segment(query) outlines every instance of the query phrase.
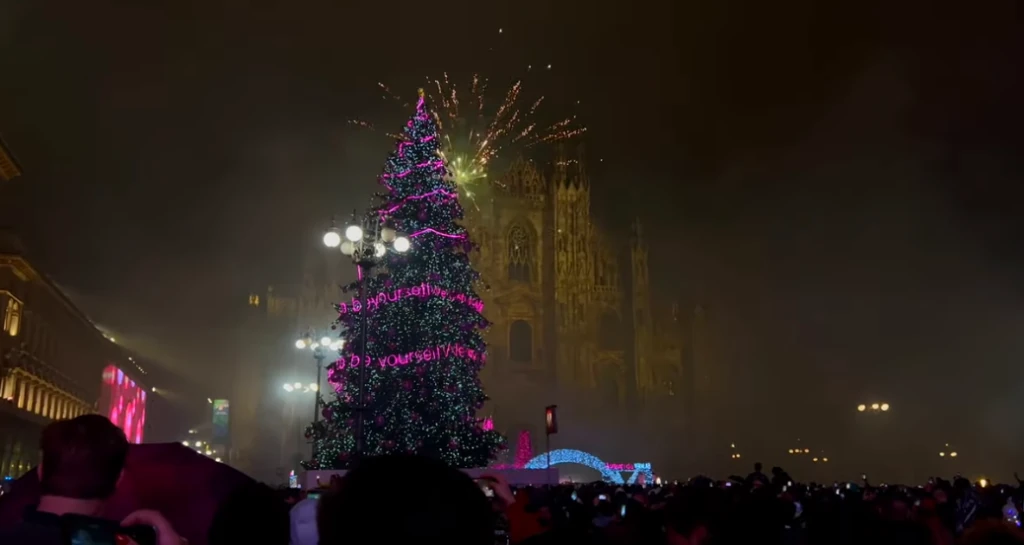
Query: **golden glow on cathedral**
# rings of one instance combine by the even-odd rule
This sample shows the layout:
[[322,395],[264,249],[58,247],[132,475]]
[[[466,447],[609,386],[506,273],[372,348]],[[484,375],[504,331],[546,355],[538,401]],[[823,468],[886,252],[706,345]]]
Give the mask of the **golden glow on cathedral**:
[[[679,351],[664,351],[656,338],[648,276],[647,250],[638,221],[628,247],[615,247],[591,219],[590,185],[582,157],[574,160],[558,160],[546,175],[530,160],[517,160],[505,175],[491,184],[492,194],[486,199],[476,196],[476,207],[466,207],[466,225],[479,247],[472,260],[489,289],[480,293],[492,325],[488,331],[489,364],[481,376],[500,413],[514,396],[504,390],[532,391],[544,384],[556,383],[558,388],[571,387],[601,400],[602,405],[623,407],[631,397],[640,401],[657,396],[670,396],[681,365]],[[619,263],[628,261],[632,265],[623,276]]]

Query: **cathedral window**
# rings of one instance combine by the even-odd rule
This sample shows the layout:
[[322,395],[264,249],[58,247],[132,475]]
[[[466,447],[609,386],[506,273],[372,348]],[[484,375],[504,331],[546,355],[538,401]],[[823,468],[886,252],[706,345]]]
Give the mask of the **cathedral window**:
[[509,340],[509,359],[514,362],[527,363],[532,361],[533,342],[532,335],[532,328],[529,323],[523,320],[516,320],[510,325]]
[[16,336],[19,332],[23,307],[22,302],[5,292],[0,292],[0,304],[3,311],[2,331],[11,336]]
[[508,280],[527,283],[531,282],[532,258],[531,246],[532,240],[527,231],[522,225],[515,225],[508,231],[507,242],[508,266]]

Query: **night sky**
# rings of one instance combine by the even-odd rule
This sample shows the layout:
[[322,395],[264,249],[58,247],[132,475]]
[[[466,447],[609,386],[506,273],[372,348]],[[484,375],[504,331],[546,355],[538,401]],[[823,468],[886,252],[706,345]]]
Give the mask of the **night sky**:
[[378,80],[409,96],[427,75],[486,73],[495,88],[525,74],[529,91],[546,95],[551,114],[576,113],[589,128],[585,143],[600,222],[617,230],[639,215],[648,227],[658,294],[708,307],[716,353],[734,399],[720,420],[743,437],[831,436],[847,428],[854,405],[868,396],[888,399],[920,443],[956,440],[1008,460],[1024,446],[1016,424],[1024,407],[1018,364],[1024,354],[1020,209],[1024,115],[1020,17],[1012,0],[976,3],[756,1],[652,2],[445,2],[91,2],[10,0],[0,3],[0,131],[26,171],[12,192],[25,203],[20,225],[33,256],[107,329],[175,371],[218,387],[226,382],[246,293],[300,273],[303,256],[332,216],[365,206],[390,144],[385,138],[345,125],[351,117],[379,119],[404,115],[374,92]]

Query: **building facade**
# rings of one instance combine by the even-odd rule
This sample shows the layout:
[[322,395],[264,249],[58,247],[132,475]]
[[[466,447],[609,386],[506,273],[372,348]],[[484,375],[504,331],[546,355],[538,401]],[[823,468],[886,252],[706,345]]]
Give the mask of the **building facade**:
[[0,138],[0,183],[8,182],[21,175],[21,169],[13,154],[6,145],[2,138]]
[[[145,389],[137,379],[143,374],[122,349],[105,337],[50,279],[29,261],[19,240],[11,230],[0,229],[0,477],[17,477],[37,463],[40,431],[48,422],[99,411],[108,412],[109,407],[100,407],[99,402],[104,391],[104,369],[110,366],[125,370],[121,375],[124,385],[140,391],[144,401]],[[0,182],[15,183],[21,171],[9,151],[0,140]]]
[[640,221],[635,219],[626,237],[601,228],[591,215],[591,188],[582,151],[575,159],[562,155],[546,171],[530,160],[516,160],[502,178],[474,191],[475,201],[466,203],[466,225],[480,249],[472,258],[488,288],[480,293],[491,326],[487,332],[488,364],[481,373],[491,401],[488,407],[498,427],[513,437],[520,428],[540,432],[538,422],[546,404],[560,404],[562,435],[568,435],[574,447],[608,449],[592,432],[604,426],[621,430],[641,426],[659,411],[669,411],[681,425],[683,419],[681,397],[683,331],[676,319],[672,302],[657,301],[650,284],[649,251]]

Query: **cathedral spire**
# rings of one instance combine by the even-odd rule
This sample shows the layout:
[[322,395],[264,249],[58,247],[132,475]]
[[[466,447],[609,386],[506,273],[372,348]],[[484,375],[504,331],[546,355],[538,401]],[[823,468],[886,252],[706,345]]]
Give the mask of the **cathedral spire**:
[[570,160],[571,166],[571,171],[573,174],[572,183],[581,189],[585,189],[589,190],[589,181],[585,169],[585,147],[582,143],[577,146],[576,160]]
[[643,236],[643,229],[641,221],[639,217],[636,217],[631,226],[631,243],[636,248],[643,247],[645,243]]

